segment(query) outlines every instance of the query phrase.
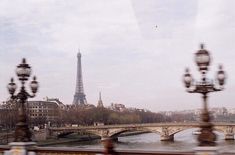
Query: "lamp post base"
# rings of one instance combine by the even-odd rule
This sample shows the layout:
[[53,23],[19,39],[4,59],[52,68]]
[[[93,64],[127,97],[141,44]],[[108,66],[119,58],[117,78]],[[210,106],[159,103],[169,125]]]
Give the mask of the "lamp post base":
[[[200,125],[201,129],[200,132],[201,132],[198,136],[199,147],[200,146],[216,146],[216,135],[213,131],[213,124],[209,122],[204,122],[206,121],[200,123],[202,124]],[[209,118],[209,114],[207,117]]]
[[216,139],[216,134],[212,132],[214,131],[207,129],[201,129],[201,132],[198,136],[199,146],[216,146],[216,141],[215,143]]
[[28,124],[25,122],[18,122],[16,126],[15,135],[15,140],[13,141],[18,142],[31,142],[31,133],[29,129]]

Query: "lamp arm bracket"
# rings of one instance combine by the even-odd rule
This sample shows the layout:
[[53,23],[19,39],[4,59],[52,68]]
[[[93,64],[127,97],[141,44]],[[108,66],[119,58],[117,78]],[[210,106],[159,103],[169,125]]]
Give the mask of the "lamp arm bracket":
[[10,99],[11,98],[13,100],[17,99],[19,97],[16,95],[11,95]]
[[220,91],[224,90],[224,87],[216,88],[214,87],[213,91]]
[[27,97],[32,98],[36,96],[35,94],[30,95],[27,91]]
[[198,90],[194,88],[192,89],[193,88],[188,88],[185,90],[189,93],[200,93],[196,91]]

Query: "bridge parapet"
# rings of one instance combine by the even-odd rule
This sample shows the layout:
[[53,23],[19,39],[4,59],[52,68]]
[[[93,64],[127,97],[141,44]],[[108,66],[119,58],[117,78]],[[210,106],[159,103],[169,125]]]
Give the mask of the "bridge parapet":
[[[197,128],[201,125],[198,123],[154,123],[152,124],[136,124],[116,125],[112,125],[92,126],[72,127],[52,128],[48,128],[50,134],[57,133],[57,135],[62,133],[71,132],[71,133],[76,132],[85,132],[92,133],[92,134],[100,136],[102,138],[112,137],[114,138],[118,136],[120,134],[124,132],[131,131],[142,131],[156,133],[160,135],[161,136],[161,140],[174,140],[174,135],[177,133],[187,129],[193,128]],[[225,134],[225,138],[226,140],[230,139],[234,139],[234,130],[235,124],[227,123],[214,123],[214,129]]]

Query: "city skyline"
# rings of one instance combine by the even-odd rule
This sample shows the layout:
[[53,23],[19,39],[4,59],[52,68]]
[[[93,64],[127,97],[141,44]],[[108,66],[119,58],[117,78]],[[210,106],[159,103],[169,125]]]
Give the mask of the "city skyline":
[[0,1],[0,44],[2,48],[0,52],[0,101],[4,101],[9,97],[6,86],[12,76],[16,77],[14,72],[17,65],[24,56],[28,63],[32,66],[33,74],[37,76],[40,83],[39,92],[35,100],[40,100],[47,96],[51,98],[59,98],[64,104],[72,104],[73,97],[76,84],[76,68],[77,60],[76,56],[79,48],[82,54],[83,81],[88,103],[96,105],[101,90],[104,106],[108,106],[111,102],[124,104],[128,107],[144,108],[155,112],[159,111],[170,110],[196,109],[202,106],[201,96],[186,93],[182,80],[185,67],[189,67],[197,80],[200,76],[194,61],[194,54],[199,48],[201,42],[205,43],[205,47],[213,57],[209,72],[209,77],[213,78],[219,64],[223,64],[228,77],[224,91],[217,93],[210,94],[209,101],[209,107],[216,107],[223,106],[229,108],[234,108],[233,102],[235,98],[233,94],[235,87],[234,53],[235,47],[233,41],[235,34],[234,25],[235,12],[231,1],[210,1],[198,0],[192,1],[182,0],[175,2],[155,0],[149,0],[148,2],[123,0],[119,1],[68,1],[28,1],[22,2],[15,0],[13,4],[7,1]]

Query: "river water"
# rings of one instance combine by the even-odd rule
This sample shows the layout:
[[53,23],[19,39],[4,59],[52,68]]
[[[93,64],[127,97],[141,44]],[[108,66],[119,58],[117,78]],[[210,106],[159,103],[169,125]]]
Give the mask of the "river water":
[[[182,150],[186,151],[190,151],[197,146],[197,139],[196,141],[197,136],[193,135],[192,132],[197,129],[190,129],[178,133],[174,135],[174,142],[168,142],[160,141],[160,137],[158,134],[154,133],[148,133],[137,135],[123,137],[119,137],[117,142],[115,142],[115,147],[118,149],[126,149],[131,150],[129,149],[138,150],[158,151],[173,150],[182,151]],[[103,148],[103,146],[100,140],[91,140],[93,141],[81,142],[75,142],[57,145],[58,146],[70,146],[82,148]],[[218,147],[222,150],[232,151],[233,149],[235,152],[235,141],[225,141],[224,139],[224,135],[221,133],[215,132],[217,135],[217,141]]]

